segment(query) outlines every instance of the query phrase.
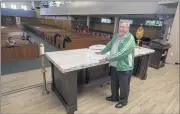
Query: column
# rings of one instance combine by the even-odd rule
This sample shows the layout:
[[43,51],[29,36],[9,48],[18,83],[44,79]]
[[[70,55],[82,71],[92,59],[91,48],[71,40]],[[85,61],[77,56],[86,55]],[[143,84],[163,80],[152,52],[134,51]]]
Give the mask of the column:
[[114,26],[113,35],[118,32],[119,21],[119,17],[117,16],[116,15],[114,22]]
[[89,32],[90,24],[90,16],[87,16],[87,22],[88,30]]
[[31,3],[33,9],[35,9],[35,5],[34,0],[32,0]]
[[165,20],[164,23],[165,28],[163,28],[164,30],[163,29],[164,33],[160,33],[163,35],[163,40],[165,41],[169,39],[169,37],[172,25],[173,21],[173,19],[167,19],[169,20]]
[[179,1],[178,5],[174,18],[174,19],[170,33],[168,42],[171,43],[172,47],[169,49],[166,61],[168,63],[172,63],[172,64],[176,63],[180,63],[179,58],[179,48],[180,42],[179,44],[180,39],[179,32],[179,15],[180,7],[180,3]]

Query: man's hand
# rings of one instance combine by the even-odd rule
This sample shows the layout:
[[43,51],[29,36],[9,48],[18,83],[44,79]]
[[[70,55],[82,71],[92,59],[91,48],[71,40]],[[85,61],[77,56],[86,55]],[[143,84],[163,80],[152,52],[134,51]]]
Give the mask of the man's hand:
[[99,55],[102,53],[100,52],[94,52]]
[[106,59],[102,59],[98,61],[101,63],[104,63],[108,61]]

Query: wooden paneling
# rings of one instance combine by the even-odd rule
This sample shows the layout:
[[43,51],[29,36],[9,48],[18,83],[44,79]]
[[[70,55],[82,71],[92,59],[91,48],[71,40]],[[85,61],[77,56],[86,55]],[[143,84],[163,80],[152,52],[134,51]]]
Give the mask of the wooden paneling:
[[[160,38],[160,32],[161,28],[155,27],[147,27],[143,26],[144,30],[144,37],[152,38],[152,39],[156,38]],[[107,32],[113,32],[114,26],[113,24],[96,23],[91,23],[90,28],[90,29],[95,30],[97,30]],[[136,32],[139,26],[133,25],[131,25],[130,27],[130,31],[135,37],[136,33]]]
[[20,17],[21,24],[28,24],[30,18],[28,17]]
[[44,23],[45,25],[49,25],[56,26],[55,21],[54,19],[47,19],[43,20],[46,21]]
[[41,23],[41,19],[35,18],[30,18],[28,24],[32,25],[36,25],[40,23]]
[[55,23],[59,28],[63,28],[63,20],[57,20],[56,18]]
[[71,20],[60,20],[56,19],[55,22],[55,23],[58,27],[66,30],[67,31],[71,31],[72,27],[72,25]]
[[100,23],[91,23],[90,25],[90,29],[102,31],[107,32],[113,32],[114,26],[114,24],[110,24]]
[[[22,40],[18,38],[20,37],[16,38],[13,37],[12,39],[16,42],[16,46],[17,44],[18,46],[22,44],[24,44],[26,43]],[[1,47],[6,47],[6,43],[7,39],[6,40],[4,39],[2,40],[1,41]]]
[[34,25],[39,24],[41,19],[40,18],[30,17],[32,18],[28,17],[20,17],[21,23],[22,24],[27,24]]
[[1,16],[1,25],[4,26],[16,25],[16,18],[13,16]]
[[71,20],[63,20],[63,28],[67,30],[67,31],[71,31]]
[[[151,27],[143,26],[144,30],[144,37],[145,37],[153,39],[156,38],[154,39],[160,38],[160,28],[156,27]],[[131,26],[130,27],[130,31],[135,37],[136,33],[136,32],[139,26],[133,25]]]
[[8,33],[8,34],[14,32],[20,32],[22,31],[18,28],[16,27],[18,26],[5,26],[5,28],[1,28],[1,34]]

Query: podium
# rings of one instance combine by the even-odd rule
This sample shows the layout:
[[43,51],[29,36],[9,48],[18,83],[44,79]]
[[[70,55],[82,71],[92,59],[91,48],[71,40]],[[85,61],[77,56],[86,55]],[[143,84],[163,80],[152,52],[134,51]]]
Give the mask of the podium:
[[149,62],[150,67],[157,69],[161,68],[161,67],[165,66],[165,63],[168,51],[171,46],[171,44],[166,41],[159,39],[155,39],[157,40],[152,40],[150,44],[150,47],[155,50],[155,53],[153,53],[150,59],[150,64]]

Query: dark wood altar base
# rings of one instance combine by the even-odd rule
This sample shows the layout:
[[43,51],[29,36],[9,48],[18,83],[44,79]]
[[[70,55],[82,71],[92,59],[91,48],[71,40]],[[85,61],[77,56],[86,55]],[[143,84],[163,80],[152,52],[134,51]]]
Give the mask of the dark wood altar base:
[[[108,64],[102,65],[97,66],[79,70],[65,73],[61,73],[54,64],[50,62],[51,63],[52,81],[51,88],[55,93],[66,109],[67,113],[70,114],[74,114],[74,113],[77,109],[77,95],[81,90],[83,86],[88,84],[98,79],[109,76],[110,74],[110,69]],[[147,72],[149,60],[149,55],[143,55],[145,56],[136,57],[135,60],[135,66],[133,71],[133,75],[140,78],[140,79],[145,80],[147,77]]]

